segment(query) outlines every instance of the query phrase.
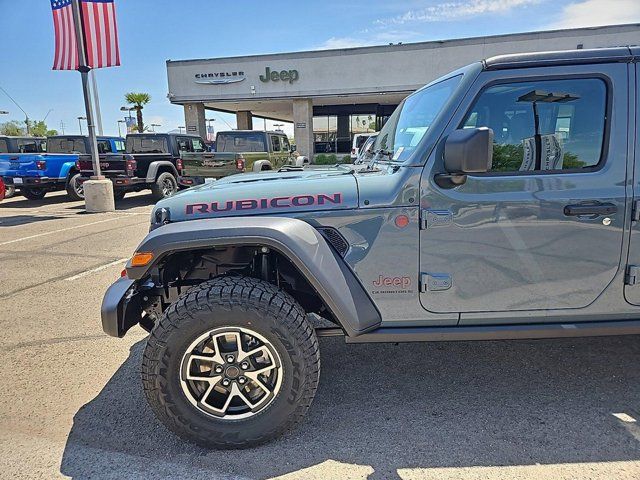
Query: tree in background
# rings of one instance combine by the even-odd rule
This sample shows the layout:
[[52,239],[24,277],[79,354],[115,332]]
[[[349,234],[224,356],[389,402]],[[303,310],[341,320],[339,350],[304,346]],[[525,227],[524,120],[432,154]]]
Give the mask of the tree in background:
[[133,106],[136,111],[137,119],[137,127],[139,133],[143,133],[145,129],[144,125],[143,120],[142,110],[144,106],[150,102],[151,98],[148,93],[138,93],[130,92],[125,94],[125,100],[128,104]]
[[25,135],[26,131],[22,124],[25,122],[20,122],[12,120],[4,123],[0,124],[0,135],[17,136],[21,136]]
[[[17,136],[26,136],[26,128],[22,126],[25,122],[13,120],[0,124],[0,135]],[[57,135],[57,130],[49,129],[44,121],[30,121],[30,135],[38,137]]]

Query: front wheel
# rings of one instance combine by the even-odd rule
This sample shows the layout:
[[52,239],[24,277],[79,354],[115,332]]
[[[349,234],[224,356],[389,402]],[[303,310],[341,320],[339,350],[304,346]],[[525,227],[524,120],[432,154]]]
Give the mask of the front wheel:
[[309,407],[317,389],[320,364],[317,338],[302,309],[292,297],[269,283],[252,278],[227,276],[215,278],[189,290],[167,309],[149,337],[143,358],[142,375],[145,394],[155,415],[172,431],[185,439],[205,447],[222,448],[243,448],[257,445],[277,437],[301,421]]
[[173,195],[178,192],[178,184],[176,179],[172,173],[166,172],[162,172],[158,177],[155,182],[151,187],[153,197],[157,200],[163,199]]
[[16,191],[15,186],[11,185],[5,185],[5,194],[4,198],[6,199],[11,198],[14,196]]
[[34,200],[39,200],[44,198],[47,192],[44,188],[25,188],[21,190],[21,192],[27,199]]
[[77,201],[84,200],[84,195],[83,184],[78,181],[82,177],[78,172],[69,179],[66,186],[66,190],[68,197],[72,200]]

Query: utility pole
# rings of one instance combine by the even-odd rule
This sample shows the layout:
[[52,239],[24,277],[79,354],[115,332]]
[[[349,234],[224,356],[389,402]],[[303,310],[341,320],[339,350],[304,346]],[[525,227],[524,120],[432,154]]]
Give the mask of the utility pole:
[[95,115],[98,135],[103,136],[103,131],[99,98],[97,84],[97,78],[96,80],[97,75],[95,70],[91,70],[90,75],[92,83],[92,90],[95,108]]
[[65,134],[64,129],[65,129],[65,125],[63,121],[61,119],[60,124],[60,128],[62,132],[63,136]]
[[86,211],[93,213],[115,211],[115,205],[112,182],[101,175],[96,134],[89,81],[89,73],[92,69],[87,65],[85,47],[84,34],[79,0],[71,0],[72,10],[77,42],[79,65],[78,70],[81,75],[89,138],[89,143],[94,175],[90,177],[90,181],[84,182],[85,206]]

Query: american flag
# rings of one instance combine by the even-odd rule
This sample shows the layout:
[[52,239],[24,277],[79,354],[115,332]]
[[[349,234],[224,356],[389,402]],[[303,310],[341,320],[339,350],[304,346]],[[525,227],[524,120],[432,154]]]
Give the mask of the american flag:
[[[118,38],[115,15],[115,8],[113,0],[80,0],[82,24],[86,56],[86,65],[91,68],[100,68],[120,65]],[[79,66],[78,53],[71,0],[51,0],[54,21],[55,39],[54,70],[76,70]]]
[[79,65],[75,26],[73,18],[71,0],[51,0],[53,15],[55,35],[55,48],[53,70],[76,70]]

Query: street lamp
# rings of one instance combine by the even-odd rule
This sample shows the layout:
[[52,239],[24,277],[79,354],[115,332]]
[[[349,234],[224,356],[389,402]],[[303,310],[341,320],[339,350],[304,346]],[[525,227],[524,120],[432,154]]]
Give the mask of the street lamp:
[[186,128],[183,126],[179,126],[178,129],[179,129],[179,133],[182,134],[182,130]]
[[117,121],[118,127],[118,133],[120,138],[122,136],[121,131],[120,124],[126,124],[126,121],[124,120],[119,120]]
[[120,109],[120,111],[127,112],[128,110],[129,114],[129,118],[132,118],[131,112],[136,109],[134,108],[136,107],[130,107],[122,106]]
[[79,125],[80,133],[80,135],[83,135],[82,128],[81,120],[87,120],[87,118],[83,116],[78,116],[80,117],[77,117]]
[[283,130],[279,127],[283,127],[285,125],[281,123],[278,124],[274,124],[274,127],[277,132],[283,132]]
[[0,115],[8,115],[9,113],[9,111],[1,110],[0,111]]
[[153,123],[150,125],[152,129],[152,132],[155,132],[155,127],[159,127],[162,125],[160,124]]

